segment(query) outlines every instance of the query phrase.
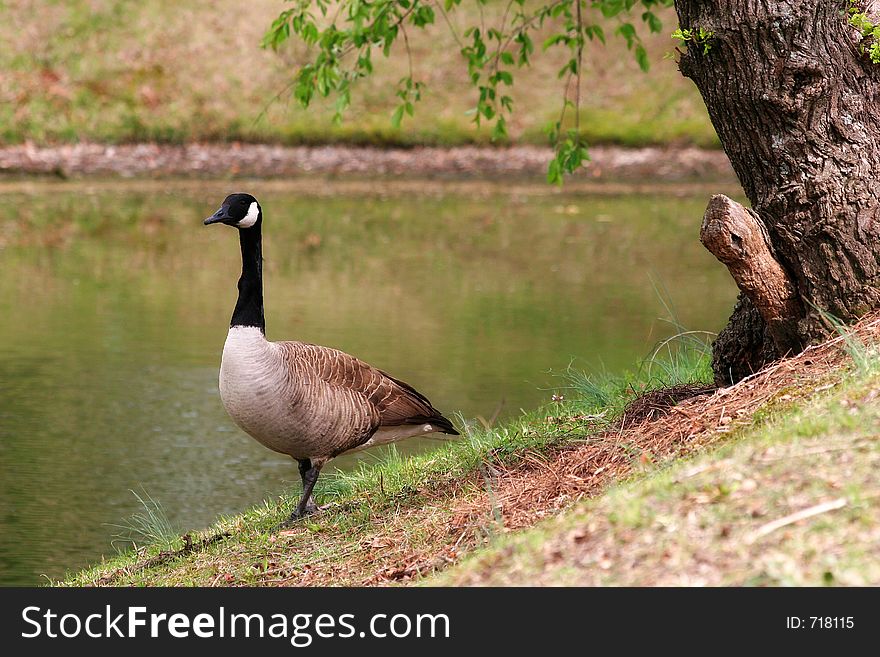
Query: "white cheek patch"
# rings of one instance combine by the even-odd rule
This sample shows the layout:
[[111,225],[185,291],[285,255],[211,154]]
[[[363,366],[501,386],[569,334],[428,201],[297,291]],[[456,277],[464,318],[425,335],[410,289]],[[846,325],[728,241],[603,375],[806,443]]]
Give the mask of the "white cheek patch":
[[259,214],[259,208],[258,204],[255,200],[250,206],[248,212],[245,217],[236,224],[238,228],[248,228],[253,226],[257,221]]

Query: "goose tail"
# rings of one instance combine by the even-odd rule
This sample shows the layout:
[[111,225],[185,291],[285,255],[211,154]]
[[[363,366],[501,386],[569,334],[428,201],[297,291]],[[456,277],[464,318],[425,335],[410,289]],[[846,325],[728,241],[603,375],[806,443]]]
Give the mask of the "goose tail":
[[436,428],[440,432],[450,435],[460,435],[450,420],[438,413],[431,416],[415,416],[407,419],[405,424],[429,424]]

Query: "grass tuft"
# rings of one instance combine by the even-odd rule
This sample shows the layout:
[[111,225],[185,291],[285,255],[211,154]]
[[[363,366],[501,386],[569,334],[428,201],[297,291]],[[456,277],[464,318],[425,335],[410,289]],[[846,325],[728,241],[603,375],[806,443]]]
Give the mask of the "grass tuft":
[[180,542],[180,534],[170,521],[161,503],[156,500],[142,489],[142,495],[130,489],[143,510],[133,514],[120,524],[108,524],[108,526],[120,529],[119,533],[115,534],[111,544],[118,550],[122,550],[121,546],[127,544],[136,550],[141,547],[158,548],[162,550],[174,549]]
[[703,331],[683,331],[658,343],[647,358],[639,364],[635,372],[613,374],[604,370],[590,371],[579,370],[571,364],[560,376],[566,382],[558,389],[568,391],[572,401],[568,409],[569,413],[594,415],[601,412],[608,424],[618,418],[626,407],[635,397],[652,391],[684,385],[703,383],[709,384],[712,380],[710,339],[714,334]]
[[880,366],[880,361],[877,357],[876,348],[865,343],[852,328],[848,326],[831,313],[813,305],[814,309],[818,312],[825,323],[842,338],[844,345],[844,350],[852,361],[857,373],[866,376],[874,373]]

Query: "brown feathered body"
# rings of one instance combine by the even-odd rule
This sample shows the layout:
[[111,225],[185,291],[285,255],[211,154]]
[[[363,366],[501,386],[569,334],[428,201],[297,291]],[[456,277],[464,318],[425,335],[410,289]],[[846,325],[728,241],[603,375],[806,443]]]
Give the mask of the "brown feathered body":
[[233,326],[229,331],[223,352],[220,373],[220,390],[223,403],[230,416],[243,430],[268,448],[299,460],[308,459],[316,465],[343,453],[432,432],[457,434],[450,421],[433,408],[429,400],[408,385],[348,354],[334,349],[295,341],[269,342],[257,327]]

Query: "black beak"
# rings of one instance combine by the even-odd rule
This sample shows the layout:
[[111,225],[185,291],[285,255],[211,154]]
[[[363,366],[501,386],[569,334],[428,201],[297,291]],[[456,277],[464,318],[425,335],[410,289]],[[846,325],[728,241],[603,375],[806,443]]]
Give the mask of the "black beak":
[[208,225],[216,223],[225,223],[231,219],[227,212],[225,208],[221,208],[210,217],[206,218],[204,221],[204,225]]

